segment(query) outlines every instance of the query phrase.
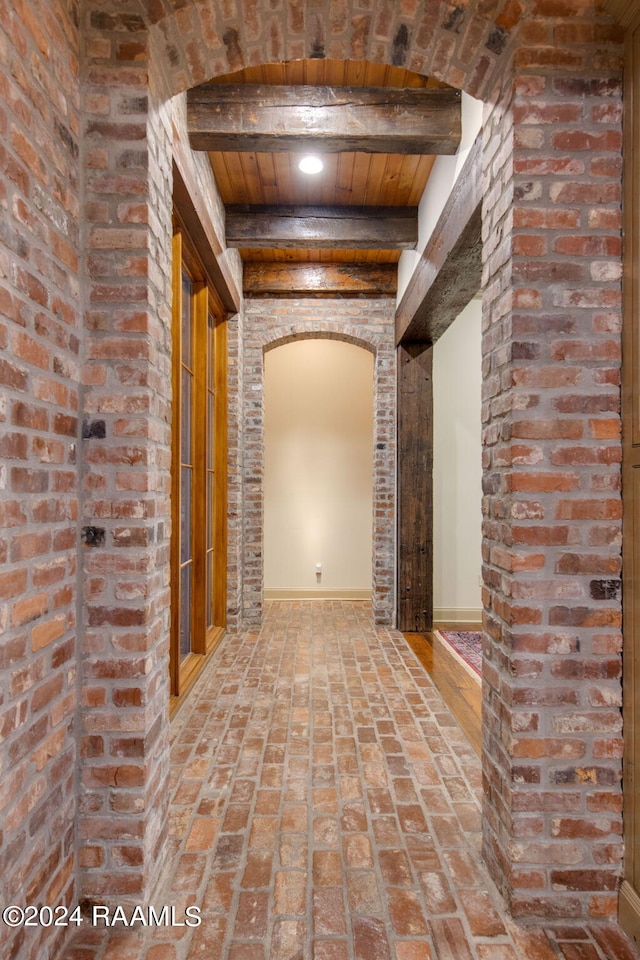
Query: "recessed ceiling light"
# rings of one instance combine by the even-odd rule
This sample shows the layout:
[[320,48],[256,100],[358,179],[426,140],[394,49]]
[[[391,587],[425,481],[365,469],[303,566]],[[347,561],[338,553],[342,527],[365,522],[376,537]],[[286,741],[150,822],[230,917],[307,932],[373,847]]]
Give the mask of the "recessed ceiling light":
[[302,158],[299,163],[299,169],[306,174],[316,174],[322,171],[324,165],[320,157],[313,155],[309,155]]

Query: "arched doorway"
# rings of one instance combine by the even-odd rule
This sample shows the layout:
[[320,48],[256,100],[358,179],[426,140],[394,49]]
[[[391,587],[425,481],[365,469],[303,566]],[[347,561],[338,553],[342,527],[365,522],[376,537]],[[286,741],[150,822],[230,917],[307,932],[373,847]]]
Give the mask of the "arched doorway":
[[393,621],[393,558],[394,524],[393,494],[395,465],[395,423],[393,393],[395,371],[391,303],[385,300],[375,305],[363,300],[361,324],[354,323],[352,314],[348,320],[340,319],[340,302],[313,300],[300,302],[298,321],[283,328],[279,318],[271,312],[269,302],[257,300],[247,306],[247,374],[242,385],[246,412],[245,421],[250,424],[250,440],[244,464],[245,477],[250,486],[253,508],[245,519],[244,540],[246,552],[244,606],[249,622],[258,623],[262,615],[264,566],[263,555],[264,526],[262,481],[264,466],[264,354],[281,345],[301,339],[334,339],[363,348],[374,354],[373,389],[373,441],[372,602],[375,621],[391,625]]
[[307,339],[282,345],[265,353],[264,486],[264,541],[265,599],[371,599],[373,526],[373,356],[369,350],[336,340]]
[[[169,97],[209,78],[252,63],[319,55],[408,65],[485,100],[484,163],[484,591],[487,667],[485,674],[485,855],[514,912],[523,916],[600,916],[614,913],[621,858],[613,820],[606,835],[611,857],[602,864],[587,821],[593,805],[620,803],[619,762],[612,744],[619,730],[619,714],[608,706],[619,692],[619,679],[606,676],[595,695],[586,662],[601,664],[620,636],[620,604],[580,569],[579,555],[586,546],[605,558],[620,556],[617,491],[619,444],[604,434],[590,398],[616,389],[620,283],[589,254],[590,236],[620,237],[619,36],[590,4],[570,3],[551,14],[544,4],[519,4],[444,6],[429,0],[391,10],[380,2],[371,12],[306,3],[282,11],[256,5],[193,4],[176,11],[160,3],[104,18],[85,9],[87,104],[114,103],[109,125],[91,115],[86,125],[87,202],[95,215],[108,192],[113,219],[90,237],[88,253],[109,238],[110,260],[104,275],[88,269],[87,301],[104,305],[93,341],[105,342],[121,320],[123,271],[135,248],[147,266],[144,283],[130,278],[124,285],[148,323],[135,346],[153,411],[146,470],[166,476],[167,423],[161,410],[166,402],[166,368],[170,344],[166,323],[169,293],[163,271],[168,255],[172,121]],[[139,720],[146,733],[140,767],[141,884],[150,884],[164,827],[162,785],[166,772],[166,723],[158,722],[166,692],[164,647],[167,598],[158,572],[167,535],[157,516],[144,553],[150,564],[148,604],[135,626],[148,652]],[[239,575],[250,510],[240,464],[243,450],[236,385],[236,436],[230,435],[231,568]],[[104,350],[91,354],[87,372],[86,407],[114,386],[121,357]],[[85,722],[115,733],[118,721],[104,703],[85,707]],[[83,815],[82,831],[109,844],[99,812]],[[122,154],[144,153],[143,173],[122,176]],[[132,217],[134,202],[139,209],[133,238],[114,214]],[[583,843],[577,860],[567,860],[567,836]],[[242,358],[242,310],[231,354]],[[115,476],[107,476],[104,496],[120,497]],[[100,887],[98,871],[87,869],[87,890]],[[548,816],[549,805],[572,816]],[[98,380],[97,366],[115,379]]]

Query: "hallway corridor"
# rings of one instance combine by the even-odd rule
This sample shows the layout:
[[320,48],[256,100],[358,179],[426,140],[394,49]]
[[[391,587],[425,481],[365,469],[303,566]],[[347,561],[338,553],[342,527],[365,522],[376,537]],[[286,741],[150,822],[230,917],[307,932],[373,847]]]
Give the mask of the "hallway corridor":
[[173,722],[171,835],[163,886],[153,905],[175,904],[180,917],[188,903],[201,907],[202,924],[196,928],[183,927],[114,931],[84,928],[65,960],[400,960],[633,960],[639,955],[616,927],[523,928],[507,919],[480,860],[481,763],[401,634],[373,625],[368,604],[326,601],[269,604],[261,632],[227,637]]

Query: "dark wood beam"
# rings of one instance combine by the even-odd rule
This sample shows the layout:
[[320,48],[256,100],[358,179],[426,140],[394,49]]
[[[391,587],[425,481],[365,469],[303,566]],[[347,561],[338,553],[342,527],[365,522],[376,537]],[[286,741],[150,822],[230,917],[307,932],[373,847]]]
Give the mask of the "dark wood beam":
[[189,148],[174,129],[173,166],[173,195],[176,208],[196,247],[205,269],[226,310],[233,315],[240,309],[241,296],[232,271],[224,258],[224,238],[220,234],[216,224],[209,215],[210,205],[203,194],[206,186],[195,173],[188,157]]
[[226,242],[229,247],[255,248],[324,249],[414,249],[417,241],[417,207],[320,207],[231,205],[226,207]]
[[327,263],[283,263],[249,262],[244,265],[243,289],[246,296],[315,296],[319,295],[332,297],[351,296],[393,296],[397,289],[397,264]]
[[396,310],[396,342],[436,342],[480,288],[482,271],[481,203],[482,197],[481,143],[478,137],[468,156],[427,245]]
[[187,120],[190,143],[194,150],[227,151],[296,152],[300,151],[388,153],[403,154],[454,154],[458,148],[461,132],[461,96],[459,91],[449,88],[387,88],[296,86],[280,86],[257,84],[204,84],[187,91]]
[[432,345],[423,343],[400,344],[397,351],[398,413],[397,457],[397,557],[398,630],[422,633],[431,631],[433,616],[433,425]]

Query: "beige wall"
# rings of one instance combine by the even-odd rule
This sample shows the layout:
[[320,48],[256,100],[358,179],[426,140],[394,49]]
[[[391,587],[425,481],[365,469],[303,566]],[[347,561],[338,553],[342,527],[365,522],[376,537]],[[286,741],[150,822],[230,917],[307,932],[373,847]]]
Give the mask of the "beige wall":
[[473,299],[434,347],[433,385],[434,389],[434,621],[479,621],[481,617],[481,499],[482,495],[481,442],[481,301]]
[[483,103],[462,91],[462,135],[459,147],[455,155],[440,155],[436,158],[418,209],[418,242],[416,251],[402,251],[398,267],[398,285],[397,298],[399,302],[404,293],[414,271],[417,267],[424,250],[470,151],[482,127],[483,113]]
[[[373,354],[362,348],[336,340],[310,339],[285,344],[265,354],[265,415],[264,542],[265,596],[370,595],[372,579],[373,382]],[[316,577],[316,563],[322,563],[322,576]]]

